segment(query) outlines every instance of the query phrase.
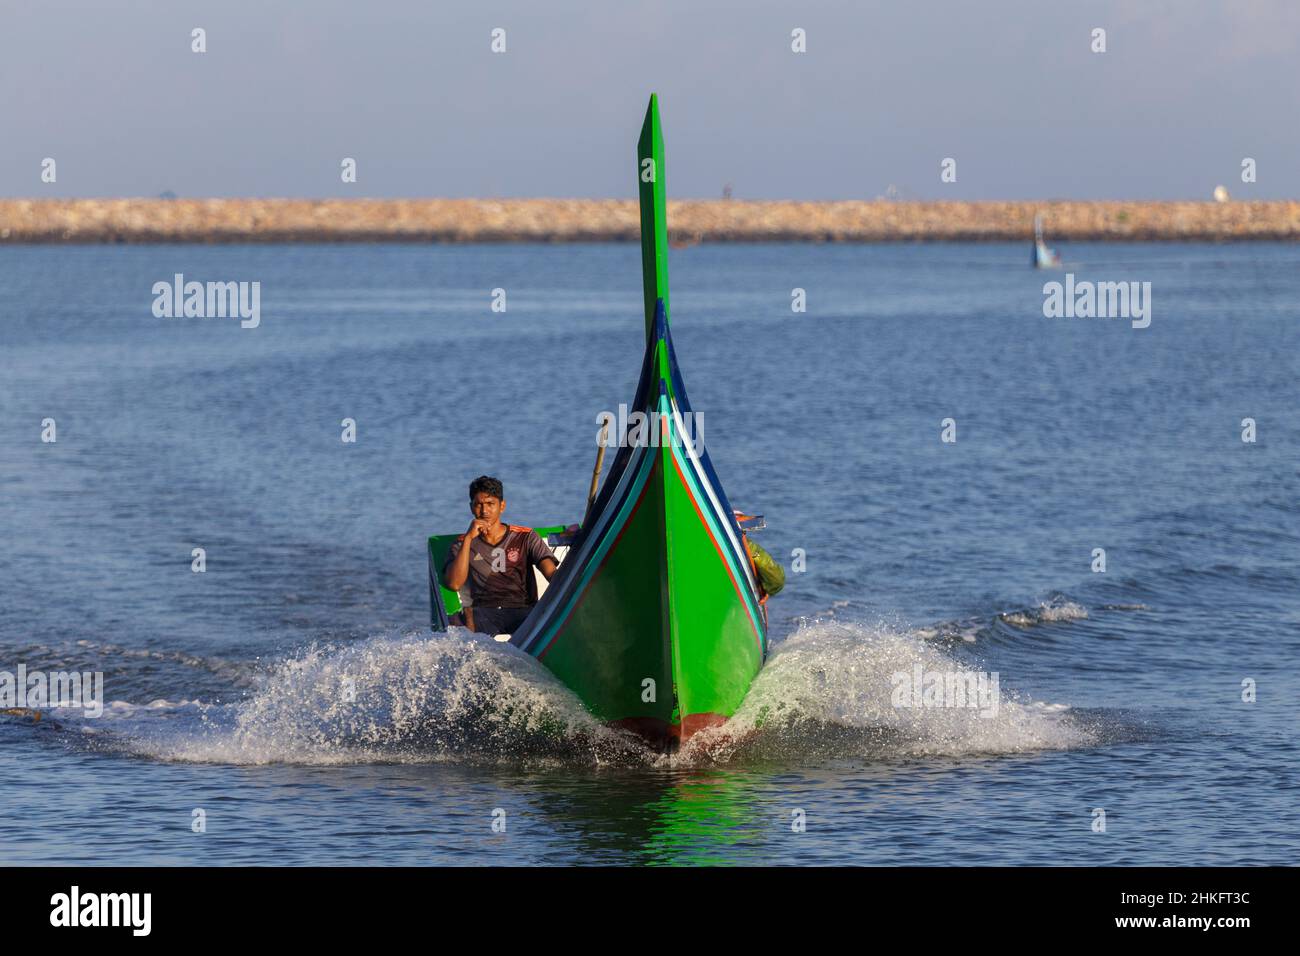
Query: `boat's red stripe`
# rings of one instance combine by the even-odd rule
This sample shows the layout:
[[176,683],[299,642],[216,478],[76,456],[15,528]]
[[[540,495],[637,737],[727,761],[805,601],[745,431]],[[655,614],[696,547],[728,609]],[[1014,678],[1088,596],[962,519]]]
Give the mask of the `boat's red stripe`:
[[[682,484],[687,496],[696,512],[701,524],[713,545],[744,608],[745,596],[733,572],[722,548],[714,536],[706,518],[694,497],[688,481],[682,472],[680,465],[670,448],[667,456],[672,459],[675,471]],[[746,606],[745,611],[745,618],[750,623],[761,651],[762,645],[762,639]]]
[[562,622],[558,625],[554,634],[547,646],[539,653],[537,659],[542,660],[557,643],[566,624],[579,609],[606,566],[610,558],[615,552],[622,537],[631,525],[644,499],[653,477],[653,464],[652,473],[648,475],[636,503],[598,567],[581,594]]

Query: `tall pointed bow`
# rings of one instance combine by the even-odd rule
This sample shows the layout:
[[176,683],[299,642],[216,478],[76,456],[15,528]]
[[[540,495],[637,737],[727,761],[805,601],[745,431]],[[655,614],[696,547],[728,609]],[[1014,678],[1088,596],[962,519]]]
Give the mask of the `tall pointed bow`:
[[575,544],[551,587],[515,640],[573,689],[596,716],[655,737],[687,737],[697,729],[722,722],[738,709],[766,654],[766,626],[751,566],[736,522],[702,445],[702,430],[690,407],[676,362],[662,304],[658,305],[634,408],[647,417],[643,428],[632,422],[581,540]]
[[669,312],[668,298],[666,202],[663,140],[659,116],[657,94],[651,94],[637,148],[643,279],[647,341],[654,339],[655,310],[662,299],[666,319]]

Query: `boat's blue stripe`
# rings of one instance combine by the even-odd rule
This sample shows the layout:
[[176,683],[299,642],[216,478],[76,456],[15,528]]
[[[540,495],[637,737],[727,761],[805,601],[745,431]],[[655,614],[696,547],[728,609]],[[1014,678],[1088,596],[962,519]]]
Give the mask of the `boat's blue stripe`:
[[734,543],[728,535],[708,493],[704,486],[708,479],[697,470],[694,460],[685,451],[684,444],[687,438],[679,432],[666,397],[661,400],[661,414],[667,415],[670,423],[671,451],[688,483],[687,491],[694,498],[700,513],[704,515],[712,536],[717,541],[737,583],[761,647],[766,642],[755,598],[751,593],[750,578],[747,555],[743,556],[746,565],[741,564],[742,556],[736,554]]
[[[691,407],[684,382],[677,360],[666,318],[663,314],[663,309],[658,309],[656,315],[656,326],[659,336],[665,340],[669,364],[669,374],[672,394],[679,410],[684,414],[691,412]],[[736,522],[735,516],[721,483],[712,465],[706,448],[701,448],[698,455],[703,471],[721,506],[725,513],[723,518],[731,527],[737,540],[741,540],[741,530]]]
[[[688,476],[688,490],[705,518],[711,535],[717,540],[733,576],[744,583],[740,588],[747,612],[764,647],[767,641],[756,602],[756,592],[747,554],[737,554],[737,547],[743,548],[743,536],[705,450],[701,448],[694,459],[681,447],[686,438],[678,427],[666,394],[670,386],[678,413],[690,413],[690,407],[661,302],[656,312],[655,335],[647,345],[633,409],[647,412],[654,410],[667,417],[670,431],[671,450],[684,476]],[[582,554],[578,553],[589,543],[583,534],[575,543],[564,563],[577,562],[577,576],[554,582],[556,609],[520,644],[529,655],[540,657],[557,636],[606,558],[642,494],[656,457],[623,442],[608,478],[590,513],[603,516],[616,507],[613,519],[589,528],[589,533],[601,535],[594,549]],[[665,341],[669,367],[667,377],[657,367],[658,342]],[[642,452],[632,483],[623,486],[624,472],[637,452]],[[658,392],[658,405],[652,405],[651,395]],[[550,588],[543,600],[553,597]],[[616,506],[612,500],[622,494]],[[714,505],[715,497],[722,510]]]
[[[637,449],[620,436],[615,457],[596,499],[583,517],[581,529],[572,544],[569,552],[535,610],[545,615],[536,625],[530,623],[511,641],[528,653],[533,653],[541,631],[549,628],[553,617],[552,606],[565,600],[572,590],[582,564],[591,551],[583,551],[591,542],[591,536],[600,533],[610,519],[604,517],[619,506],[615,501],[616,496],[626,493],[625,473]],[[632,408],[649,410],[651,396],[659,391],[656,383],[652,394],[652,383],[659,382],[655,342],[647,343]]]
[[639,500],[654,463],[654,455],[644,454],[633,483],[621,504],[614,520],[608,524],[596,549],[585,559],[585,566],[580,577],[570,590],[562,607],[553,617],[540,640],[534,639],[526,651],[537,658],[543,653],[561,629],[594,576],[600,568],[613,543]]

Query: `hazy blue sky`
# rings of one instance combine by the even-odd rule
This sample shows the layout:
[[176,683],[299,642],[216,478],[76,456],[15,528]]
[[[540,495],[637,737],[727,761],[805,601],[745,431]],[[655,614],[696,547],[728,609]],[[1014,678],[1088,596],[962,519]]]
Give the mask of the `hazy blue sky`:
[[[1238,198],[1294,197],[1300,165],[1300,0],[1010,0],[874,3],[822,2],[570,0],[226,0],[204,3],[182,0],[0,0],[0,196],[154,195],[169,189],[183,196],[634,196],[634,144],[649,91],[662,95],[670,197],[714,197],[730,182],[737,198],[873,198],[893,184],[908,198],[1205,198],[1221,182]],[[344,156],[360,163],[355,186],[339,181]],[[957,183],[939,183],[942,158],[957,158]],[[1258,183],[1240,182],[1242,157],[1258,161]],[[208,53],[189,52],[193,27],[206,28]],[[57,160],[57,184],[39,181],[42,158]],[[505,28],[508,53],[489,52],[493,27]],[[1090,52],[1092,28],[1107,29],[1107,53]],[[807,30],[807,54],[789,50],[794,27]]]

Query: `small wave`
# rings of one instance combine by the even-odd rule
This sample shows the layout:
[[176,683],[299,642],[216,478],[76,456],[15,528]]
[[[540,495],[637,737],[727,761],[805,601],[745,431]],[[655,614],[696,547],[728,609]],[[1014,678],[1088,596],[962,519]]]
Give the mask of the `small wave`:
[[1027,628],[1047,623],[1088,619],[1088,610],[1075,602],[1067,601],[1050,601],[1039,604],[1036,608],[1023,609],[1012,611],[1002,612],[997,616],[1002,622],[1016,627]]
[[919,628],[912,632],[915,636],[923,640],[951,644],[962,643],[969,644],[976,643],[987,630],[987,624],[974,620],[944,622],[931,626]]
[[81,651],[93,651],[106,658],[114,656],[132,659],[174,663],[196,669],[205,670],[225,677],[234,683],[246,685],[252,683],[255,678],[245,662],[212,657],[203,657],[178,651],[160,651],[147,648],[133,648],[105,642],[98,642],[86,639],[78,639],[74,645]]

